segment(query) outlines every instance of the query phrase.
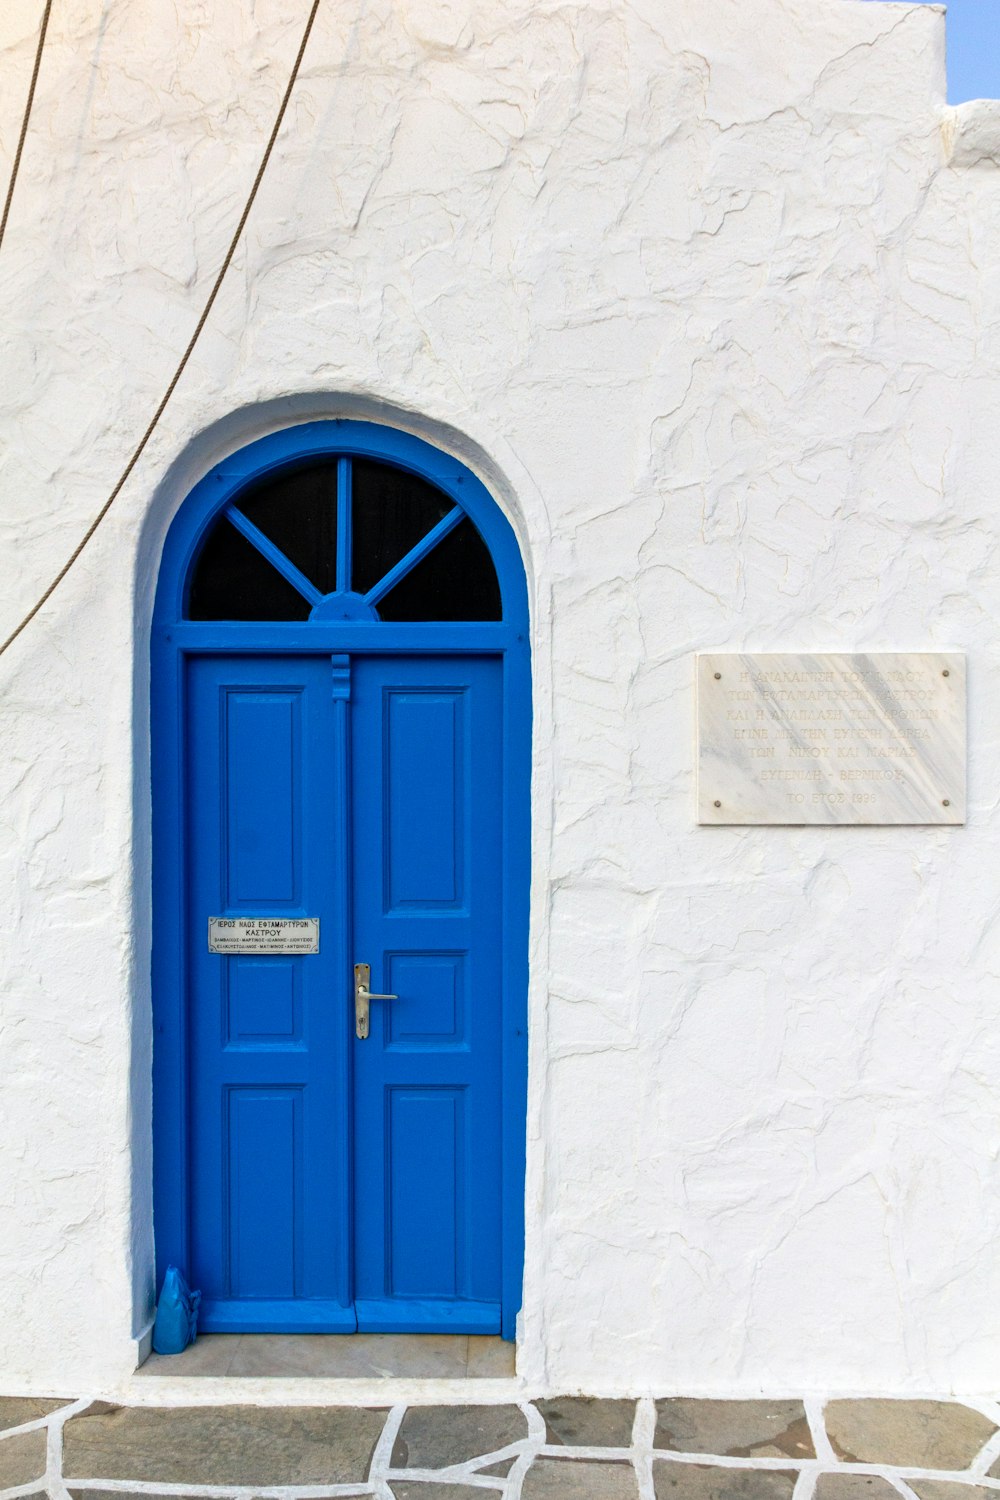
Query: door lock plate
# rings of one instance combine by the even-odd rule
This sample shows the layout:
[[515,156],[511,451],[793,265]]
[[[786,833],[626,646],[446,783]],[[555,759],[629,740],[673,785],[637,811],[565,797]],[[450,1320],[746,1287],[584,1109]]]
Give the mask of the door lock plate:
[[373,994],[370,990],[370,965],[362,963],[354,966],[356,1037],[363,1040],[369,1037],[370,1015],[370,1001],[374,999],[383,1000],[394,1000],[400,998],[395,994]]
[[370,983],[370,966],[366,964],[355,964],[354,969],[355,991],[355,1013],[356,1035],[358,1039],[367,1039],[369,1035],[370,1019],[369,989]]

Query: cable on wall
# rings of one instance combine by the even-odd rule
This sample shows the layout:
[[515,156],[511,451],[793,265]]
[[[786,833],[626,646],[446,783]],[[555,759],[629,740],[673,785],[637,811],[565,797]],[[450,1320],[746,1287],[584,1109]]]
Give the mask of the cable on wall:
[[0,247],[2,247],[30,118],[52,4],[52,0],[46,0],[43,12],[32,73],[20,131],[14,156],[8,188],[0,221]]
[[38,613],[68,573],[94,535],[130,476],[179,382],[207,320],[235,253],[272,153],[291,95],[321,0],[313,0],[283,97],[249,194],[221,266],[191,337],[149,423],[110,494],[68,559],[34,605],[0,646],[1,657]]

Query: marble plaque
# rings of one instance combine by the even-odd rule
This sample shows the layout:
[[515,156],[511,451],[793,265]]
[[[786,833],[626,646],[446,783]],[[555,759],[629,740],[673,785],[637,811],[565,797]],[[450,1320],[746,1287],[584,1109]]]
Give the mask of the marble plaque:
[[705,654],[697,657],[699,822],[706,824],[963,824],[966,812],[966,762],[965,657],[957,653],[882,653],[865,655]]

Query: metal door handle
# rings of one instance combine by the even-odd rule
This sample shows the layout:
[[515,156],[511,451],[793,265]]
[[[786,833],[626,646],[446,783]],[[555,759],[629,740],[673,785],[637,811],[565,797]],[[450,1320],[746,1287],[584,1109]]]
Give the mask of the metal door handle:
[[370,1012],[369,1003],[372,999],[398,999],[399,995],[374,993],[369,990],[370,972],[370,964],[354,964],[354,982],[356,1034],[358,1039],[366,1039],[369,1035]]

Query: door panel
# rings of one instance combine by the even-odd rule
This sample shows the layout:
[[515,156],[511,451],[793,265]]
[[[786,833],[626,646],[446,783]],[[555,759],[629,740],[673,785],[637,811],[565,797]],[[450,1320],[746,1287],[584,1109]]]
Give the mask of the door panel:
[[[349,1216],[348,1127],[350,1006],[349,957],[342,931],[345,871],[331,855],[343,837],[330,763],[336,741],[329,658],[204,658],[191,659],[188,670],[188,924],[191,958],[191,997],[189,1025],[192,1207],[190,1273],[203,1292],[202,1327],[207,1331],[351,1330],[355,1327],[344,1221]],[[319,916],[320,952],[314,955],[214,955],[207,952],[208,917]]]
[[501,827],[501,662],[492,658],[367,659],[356,662],[352,691],[354,806],[354,961],[371,964],[371,990],[397,992],[399,999],[373,1001],[369,1038],[355,1041],[355,1199],[356,1291],[359,1329],[491,1331],[500,1329]]

